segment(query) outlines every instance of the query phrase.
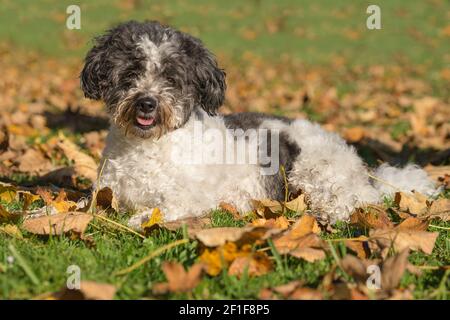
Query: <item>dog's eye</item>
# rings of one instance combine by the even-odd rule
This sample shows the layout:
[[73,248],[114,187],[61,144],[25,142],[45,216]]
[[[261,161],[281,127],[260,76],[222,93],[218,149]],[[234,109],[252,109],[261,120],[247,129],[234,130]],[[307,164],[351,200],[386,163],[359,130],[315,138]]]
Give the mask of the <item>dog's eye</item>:
[[167,81],[170,85],[176,85],[176,82],[174,78],[173,77],[169,77],[168,76]]

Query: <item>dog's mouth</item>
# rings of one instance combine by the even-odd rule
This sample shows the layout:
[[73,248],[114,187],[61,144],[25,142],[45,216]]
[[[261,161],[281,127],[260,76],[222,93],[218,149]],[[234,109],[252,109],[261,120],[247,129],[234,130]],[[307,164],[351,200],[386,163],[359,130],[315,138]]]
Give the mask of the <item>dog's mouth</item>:
[[137,115],[135,121],[135,125],[140,128],[144,130],[145,130],[149,129],[154,126],[155,122],[155,117],[147,115]]

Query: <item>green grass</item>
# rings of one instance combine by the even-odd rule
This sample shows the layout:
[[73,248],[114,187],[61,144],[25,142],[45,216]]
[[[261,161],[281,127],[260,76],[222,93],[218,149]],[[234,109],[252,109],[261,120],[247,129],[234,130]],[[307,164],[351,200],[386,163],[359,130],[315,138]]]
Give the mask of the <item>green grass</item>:
[[[72,264],[80,267],[82,280],[90,280],[114,284],[118,289],[116,299],[155,298],[151,290],[153,284],[166,280],[161,270],[161,263],[166,260],[181,262],[186,267],[193,265],[198,257],[198,243],[194,241],[181,245],[165,252],[139,268],[123,276],[115,276],[114,273],[128,267],[161,246],[182,238],[182,230],[172,233],[166,230],[155,231],[145,240],[125,231],[119,231],[96,219],[88,228],[87,235],[92,236],[95,243],[94,247],[80,240],[72,240],[67,236],[40,237],[24,232],[24,239],[18,240],[0,233],[0,299],[27,299],[49,292],[54,292],[64,287],[68,277],[67,268]],[[179,298],[200,299],[257,299],[261,289],[283,284],[293,280],[303,280],[306,286],[315,287],[320,285],[324,275],[329,272],[334,262],[332,255],[328,255],[326,259],[312,264],[292,257],[282,256],[279,261],[274,261],[274,271],[260,277],[243,277],[239,279],[224,272],[216,277],[205,276],[201,282],[190,294],[172,294],[155,297],[173,299]],[[417,276],[407,272],[402,279],[402,286],[415,285],[414,294],[416,298],[429,298],[448,299],[448,292],[442,286],[444,270],[425,270],[422,276]],[[417,252],[411,253],[410,262],[417,265],[437,266],[448,265],[450,261],[449,223],[436,222],[432,225],[447,228],[446,230],[430,227],[430,231],[440,231],[433,254],[428,256]],[[333,239],[353,237],[367,233],[342,223],[336,226],[337,230],[336,234],[325,234],[324,238]],[[220,211],[213,211],[212,216],[212,226],[242,226],[244,222],[234,220],[231,215]],[[16,249],[37,279],[37,284],[16,259],[12,264],[7,261],[11,255],[10,244]],[[332,242],[337,254],[341,257],[347,253],[346,247],[341,242]],[[125,224],[128,215],[118,215],[114,219]],[[18,209],[20,204],[9,204],[10,209]],[[441,284],[441,291],[436,290]]]
[[[279,1],[257,0],[244,1],[235,0],[225,1],[195,0],[185,1],[139,0],[134,7],[127,8],[120,4],[131,1],[77,1],[81,8],[81,30],[70,31],[65,28],[66,9],[73,1],[46,0],[37,2],[5,0],[0,6],[0,38],[29,49],[37,49],[49,55],[64,56],[79,56],[88,49],[91,37],[120,22],[131,19],[143,20],[154,19],[173,25],[200,37],[212,50],[234,56],[241,56],[245,51],[275,59],[282,54],[298,57],[309,63],[321,63],[335,57],[344,57],[353,63],[373,63],[405,62],[405,59],[432,67],[442,67],[450,47],[448,40],[441,32],[447,23],[446,15],[450,7],[448,1],[411,1],[406,4],[400,0],[381,0],[376,2],[381,7],[382,30],[367,30],[366,25],[368,1],[339,1],[323,0],[313,1],[283,0]],[[248,29],[254,33],[254,37],[244,37]]]

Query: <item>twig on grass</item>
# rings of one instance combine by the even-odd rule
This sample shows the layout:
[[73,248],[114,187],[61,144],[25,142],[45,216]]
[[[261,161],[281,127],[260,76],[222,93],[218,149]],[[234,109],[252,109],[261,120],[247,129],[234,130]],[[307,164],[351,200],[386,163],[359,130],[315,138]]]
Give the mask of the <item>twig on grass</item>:
[[107,222],[112,224],[127,231],[136,235],[143,239],[145,239],[145,236],[126,226],[115,221],[98,214],[92,213],[93,216]]

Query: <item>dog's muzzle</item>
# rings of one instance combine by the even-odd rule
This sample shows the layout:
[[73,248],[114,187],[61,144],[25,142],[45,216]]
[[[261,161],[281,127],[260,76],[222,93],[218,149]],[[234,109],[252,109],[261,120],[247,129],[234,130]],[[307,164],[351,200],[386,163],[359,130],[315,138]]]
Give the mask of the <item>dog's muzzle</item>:
[[139,99],[136,103],[136,109],[137,107],[136,116],[136,125],[143,129],[149,129],[154,125],[155,121],[155,112],[158,105],[158,101],[152,97],[144,97]]

